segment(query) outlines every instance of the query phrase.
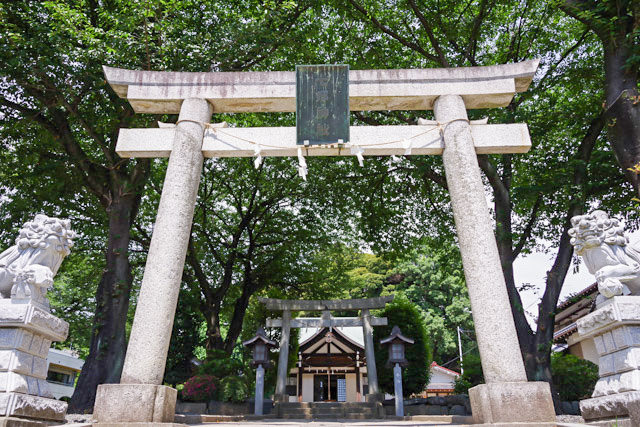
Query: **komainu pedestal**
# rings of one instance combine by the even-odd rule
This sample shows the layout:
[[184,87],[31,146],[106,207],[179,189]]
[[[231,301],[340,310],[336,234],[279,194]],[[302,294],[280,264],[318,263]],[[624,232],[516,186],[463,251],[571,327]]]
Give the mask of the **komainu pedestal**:
[[616,421],[619,427],[640,425],[640,296],[616,296],[603,303],[597,310],[577,321],[579,339],[593,337],[599,357],[599,379],[591,398],[580,402],[582,416],[588,423],[603,422],[604,426]]
[[47,372],[46,358],[52,341],[64,341],[68,333],[68,324],[39,307],[29,303],[12,303],[12,299],[0,299],[0,423],[3,417],[19,417],[36,421],[63,422],[67,408],[66,402],[54,400],[46,380]]
[[590,423],[594,422],[609,426],[613,421],[619,426],[640,426],[640,295],[640,254],[639,241],[631,245],[619,220],[608,216],[606,212],[597,210],[589,214],[576,216],[571,219],[572,227],[568,232],[577,255],[582,256],[587,267],[597,280],[599,294],[596,300],[597,309],[576,322],[578,330],[577,339],[593,338],[599,357],[599,378],[591,399],[581,400],[580,407],[583,418]]
[[71,232],[69,221],[37,215],[33,221],[27,222],[21,230],[15,246],[0,254],[0,427],[29,427],[43,426],[50,423],[63,423],[68,405],[64,402],[54,399],[47,382],[47,357],[52,341],[64,341],[68,334],[68,324],[50,313],[46,292],[47,287],[52,285],[54,277],[64,257],[69,253],[75,233]]

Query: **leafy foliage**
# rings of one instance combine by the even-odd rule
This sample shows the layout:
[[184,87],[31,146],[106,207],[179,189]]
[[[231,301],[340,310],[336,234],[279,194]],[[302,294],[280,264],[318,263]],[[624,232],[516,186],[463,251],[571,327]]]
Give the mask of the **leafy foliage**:
[[393,368],[386,363],[388,359],[388,349],[379,345],[380,340],[390,335],[393,326],[398,325],[401,329],[403,335],[414,340],[414,344],[405,347],[405,356],[409,365],[403,369],[403,391],[407,396],[416,393],[422,392],[428,383],[430,373],[429,369],[432,359],[431,343],[426,331],[424,318],[418,307],[410,301],[401,293],[397,293],[393,301],[377,314],[388,318],[388,326],[374,328],[374,341],[376,349],[375,353],[379,384],[382,391],[390,394],[394,394]]
[[200,402],[207,402],[215,398],[216,394],[216,379],[213,375],[199,374],[188,379],[185,383],[181,391],[181,397],[183,401]]
[[69,338],[67,342],[54,342],[55,348],[70,348],[77,352],[79,357],[83,359],[88,356],[91,337],[91,331],[90,327],[95,310],[95,295],[104,261],[100,253],[92,253],[90,248],[82,247],[82,240],[79,245],[75,245],[71,253],[62,264],[56,276],[53,288],[47,293],[50,303],[52,313],[69,323]]
[[[224,401],[240,402],[245,400],[248,396],[252,383],[251,369],[247,359],[242,358],[242,354],[234,354],[230,355],[222,350],[212,350],[208,352],[207,358],[198,369],[198,376],[206,376],[215,382],[216,388],[209,398]],[[187,383],[185,383],[185,390],[187,387]]]
[[559,394],[562,401],[575,401],[591,397],[592,392],[599,377],[597,365],[585,359],[581,359],[572,354],[560,352],[556,352],[551,355],[552,380],[556,390]]
[[180,292],[176,314],[174,321],[164,378],[164,382],[172,385],[176,385],[184,382],[191,376],[196,373],[196,369],[195,362],[197,358],[196,349],[203,348],[204,338],[202,331],[203,320],[202,315],[197,305],[198,302],[197,297],[187,290],[183,288]]
[[220,389],[218,395],[219,401],[239,403],[245,401],[249,395],[249,385],[246,380],[240,377],[230,376],[220,379]]
[[392,283],[385,286],[385,293],[402,292],[411,301],[419,306],[425,315],[424,320],[426,331],[431,340],[434,360],[440,363],[445,363],[456,357],[458,353],[458,345],[456,327],[464,329],[473,329],[473,324],[468,295],[458,249],[451,245],[437,247],[435,244],[414,251],[402,261],[394,267],[390,279]]
[[454,389],[455,394],[468,394],[468,389],[484,382],[480,357],[477,351],[475,352],[471,352],[464,356],[462,366],[464,371],[460,377],[456,378]]

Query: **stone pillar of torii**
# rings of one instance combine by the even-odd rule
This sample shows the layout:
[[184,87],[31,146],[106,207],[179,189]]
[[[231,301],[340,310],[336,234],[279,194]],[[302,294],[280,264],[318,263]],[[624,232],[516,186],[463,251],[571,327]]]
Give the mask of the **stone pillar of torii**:
[[[527,90],[539,63],[533,60],[514,64],[465,68],[390,70],[351,70],[349,76],[349,104],[352,111],[389,110],[435,110],[435,121],[420,121],[418,126],[351,126],[351,144],[356,150],[341,146],[303,148],[306,156],[442,154],[486,384],[471,388],[470,397],[475,421],[479,423],[531,422],[537,425],[554,424],[555,418],[549,385],[542,382],[527,382],[496,243],[476,155],[496,153],[525,153],[531,145],[526,124],[489,124],[468,121],[466,109],[506,107],[516,93]],[[180,114],[176,126],[156,129],[121,129],[116,150],[121,157],[170,157],[120,384],[99,385],[94,414],[99,423],[172,422],[176,396],[175,389],[161,385],[204,157],[250,157],[259,152],[261,156],[295,156],[298,151],[295,128],[229,128],[209,126],[212,113],[243,112],[295,112],[295,72],[209,72],[201,73],[136,71],[104,67],[106,78],[115,92],[128,100],[137,113]]]

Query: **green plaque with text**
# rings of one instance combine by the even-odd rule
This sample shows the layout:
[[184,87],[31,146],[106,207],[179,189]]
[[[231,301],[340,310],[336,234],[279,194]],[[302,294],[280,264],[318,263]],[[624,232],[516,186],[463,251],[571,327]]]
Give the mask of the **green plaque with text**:
[[297,145],[311,145],[345,143],[349,142],[349,65],[296,65],[296,109]]

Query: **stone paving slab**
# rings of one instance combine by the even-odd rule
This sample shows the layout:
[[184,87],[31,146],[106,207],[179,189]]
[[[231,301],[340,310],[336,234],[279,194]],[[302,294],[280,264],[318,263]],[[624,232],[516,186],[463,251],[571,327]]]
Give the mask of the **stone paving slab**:
[[[446,426],[469,427],[478,427],[483,425],[476,424],[454,423],[447,420],[437,420],[434,415],[434,419],[428,420],[337,420],[290,420],[270,419],[256,420],[211,422],[205,423],[190,423],[189,426],[198,427],[211,427],[215,424],[217,426],[250,427],[258,426],[263,427],[291,427],[295,426],[314,427],[357,427],[380,426],[386,427],[421,426]],[[514,423],[510,424],[493,424],[492,427],[541,427],[545,426],[564,427],[586,427],[585,424],[565,423],[559,423],[555,424],[547,423],[542,424],[538,423],[534,424],[528,423]],[[135,423],[136,427],[148,427],[161,426],[165,427],[169,426],[178,427],[180,424]],[[97,424],[83,423],[71,423],[64,426],[67,427],[95,427]],[[125,424],[119,424],[118,427],[122,427]]]
[[[452,424],[448,423],[444,424],[436,421],[399,421],[377,420],[329,420],[325,421],[321,420],[265,420],[261,421],[225,422],[214,423],[217,426],[232,426],[239,427],[250,426],[273,427],[297,426],[314,427],[340,427],[347,426],[351,427],[358,426],[362,427],[369,426],[385,426],[389,427],[400,426],[465,426],[462,424]],[[196,424],[191,426],[212,426],[208,422],[201,424]]]
[[[433,420],[428,421],[410,420],[331,420],[324,421],[322,420],[266,420],[257,421],[227,422],[218,422],[214,424],[218,426],[251,427],[255,426],[270,427],[304,426],[305,427],[359,427],[378,426],[389,427],[418,426],[446,426],[469,427],[489,426],[494,427],[572,427],[575,425],[569,424],[543,423],[520,423],[498,424],[468,424],[445,422]],[[211,426],[213,423],[203,423],[201,424],[190,424],[190,426]]]

